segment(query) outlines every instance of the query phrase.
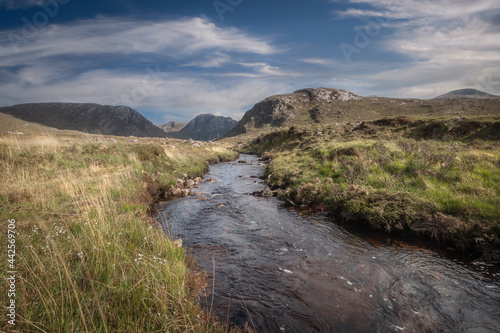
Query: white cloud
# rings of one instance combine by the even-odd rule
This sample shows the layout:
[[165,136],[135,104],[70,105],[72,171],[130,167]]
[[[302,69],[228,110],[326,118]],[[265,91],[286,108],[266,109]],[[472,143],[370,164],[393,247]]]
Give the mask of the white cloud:
[[4,83],[0,92],[0,101],[5,105],[34,102],[87,102],[116,105],[126,105],[141,110],[147,110],[159,114],[157,117],[167,121],[172,120],[171,115],[165,119],[160,114],[174,111],[178,114],[176,119],[190,120],[198,113],[213,113],[218,112],[222,115],[237,117],[257,102],[272,94],[289,91],[290,87],[281,83],[258,77],[243,80],[239,79],[210,80],[196,75],[168,73],[161,66],[159,71],[153,70],[154,75],[150,75],[145,69],[143,73],[119,73],[107,70],[88,71],[68,80],[64,80],[41,84],[31,84],[43,82],[44,73],[36,71],[26,71],[15,81]]
[[321,65],[319,66],[329,67],[333,67],[338,63],[334,60],[329,59],[313,58],[310,58],[306,59],[302,59],[302,62],[310,64]]
[[[285,75],[278,68],[263,62],[254,62],[257,58],[281,52],[264,38],[252,36],[235,28],[221,28],[204,18],[188,18],[164,21],[143,21],[128,19],[98,17],[62,25],[51,25],[28,33],[22,29],[3,31],[4,35],[14,37],[15,48],[5,39],[0,41],[0,79],[2,86],[0,93],[0,105],[7,105],[31,102],[93,102],[102,104],[125,105],[155,113],[159,120],[162,113],[172,118],[188,120],[197,113],[218,112],[226,116],[245,111],[247,107],[272,93],[282,91],[283,85],[270,82],[267,77]],[[247,68],[248,77],[231,76],[231,70],[240,67]]]
[[404,18],[408,19],[425,18],[432,18],[449,19],[465,17],[472,14],[483,12],[487,12],[499,8],[499,3],[495,0],[478,0],[474,1],[464,0],[349,0],[351,4],[371,5],[374,9],[362,9],[352,8],[345,11],[337,11],[338,14],[350,16],[386,16],[389,12],[395,18]]
[[220,52],[215,52],[217,53],[206,55],[204,59],[199,60],[183,65],[187,67],[190,66],[205,68],[219,68],[225,64],[230,63],[232,58],[228,55]]
[[0,0],[0,7],[4,6],[7,10],[11,10],[27,8],[37,6],[39,6],[43,4],[43,0]]
[[292,73],[288,73],[282,72],[279,68],[279,67],[272,66],[266,63],[241,63],[239,64],[245,67],[247,67],[254,68],[257,72],[258,73],[266,75],[274,75],[278,76],[289,75],[293,75]]
[[[377,89],[397,97],[433,97],[449,90],[467,87],[473,87],[493,93],[500,93],[500,43],[500,30],[493,25],[491,15],[500,13],[500,2],[491,0],[465,1],[461,0],[351,0],[350,3],[356,5],[364,5],[363,9],[353,8],[336,13],[341,16],[352,16],[366,19],[385,16],[394,20],[386,21],[381,32],[378,43],[384,50],[393,52],[409,59],[405,64],[401,63],[398,69],[384,70],[374,74],[365,76],[368,81],[378,84]],[[489,73],[485,80],[485,70]],[[369,52],[363,48],[362,52]]]
[[0,43],[0,58],[26,56],[39,58],[44,57],[67,55],[105,54],[114,53],[128,54],[137,53],[166,53],[172,57],[179,57],[205,51],[251,53],[264,55],[279,52],[265,39],[250,36],[235,28],[222,29],[206,19],[198,18],[189,18],[171,21],[155,22],[103,17],[92,19],[65,25],[51,25],[40,28],[32,27],[5,32],[8,38]]

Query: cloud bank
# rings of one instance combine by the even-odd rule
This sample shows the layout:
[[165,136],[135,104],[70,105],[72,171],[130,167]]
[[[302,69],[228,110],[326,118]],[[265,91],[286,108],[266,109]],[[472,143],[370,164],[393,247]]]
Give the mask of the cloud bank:
[[500,2],[492,0],[466,1],[462,0],[401,0],[349,0],[351,8],[335,12],[335,16],[341,18],[357,18],[363,21],[381,17],[388,18],[380,36],[382,49],[410,59],[398,68],[380,72],[365,77],[377,86],[376,90],[390,92],[394,96],[433,97],[450,90],[468,87],[473,87],[492,93],[498,93],[500,89],[500,24],[497,18],[500,13]]
[[[254,60],[282,52],[268,40],[254,36],[235,28],[220,28],[206,19],[197,17],[163,21],[142,21],[120,18],[99,17],[63,25],[49,25],[27,33],[21,29],[1,32],[4,37],[0,42],[0,68],[2,89],[0,93],[0,104],[5,105],[28,102],[64,101],[69,102],[94,102],[104,104],[123,104],[151,111],[158,123],[174,113],[177,118],[189,119],[195,114],[201,112],[220,112],[226,116],[241,112],[243,108],[264,97],[271,91],[279,90],[280,84],[272,81],[272,77],[284,75],[277,66]],[[249,75],[243,80],[230,77],[234,71]]]

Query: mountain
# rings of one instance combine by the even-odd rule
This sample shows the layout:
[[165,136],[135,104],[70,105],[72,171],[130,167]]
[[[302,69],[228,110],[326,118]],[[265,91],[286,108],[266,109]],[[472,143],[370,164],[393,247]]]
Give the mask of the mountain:
[[431,117],[448,115],[475,116],[487,115],[500,113],[500,100],[495,98],[481,99],[464,99],[424,100],[405,98],[392,98],[372,96],[368,97],[362,97],[346,90],[327,88],[306,88],[287,94],[271,96],[256,104],[252,109],[248,110],[235,128],[224,137],[233,137],[245,134],[240,140],[249,139],[277,127],[287,127],[295,125],[303,125],[308,126],[313,125],[316,129],[324,126],[351,123],[355,125],[360,122],[376,120],[384,117],[413,116]]
[[156,126],[135,110],[125,106],[105,106],[97,104],[83,103],[84,104],[72,103],[33,103],[31,104],[23,104],[5,107],[0,107],[0,112],[12,115],[17,118],[41,124],[59,129],[64,129],[81,131],[96,134],[101,134],[123,136],[152,137],[165,137],[166,133]]
[[336,104],[356,100],[361,100],[363,98],[345,90],[326,88],[308,88],[295,91],[290,94],[277,95],[269,97],[258,103],[250,110],[246,112],[242,119],[238,124],[227,136],[235,136],[246,132],[248,128],[261,128],[266,126],[277,127],[299,122],[299,123],[311,121],[320,123],[321,113],[326,111],[331,106]]
[[492,95],[488,93],[475,89],[467,88],[469,89],[461,89],[452,91],[434,98],[436,100],[462,99],[496,99],[500,98],[500,96]]
[[160,128],[165,132],[176,132],[182,129],[187,123],[175,121],[171,121],[166,124],[157,126]]
[[238,123],[238,122],[229,117],[216,116],[211,114],[202,114],[192,120],[178,132],[171,132],[166,134],[170,137],[185,139],[190,139],[202,141],[207,141],[214,140],[223,136],[233,129]]

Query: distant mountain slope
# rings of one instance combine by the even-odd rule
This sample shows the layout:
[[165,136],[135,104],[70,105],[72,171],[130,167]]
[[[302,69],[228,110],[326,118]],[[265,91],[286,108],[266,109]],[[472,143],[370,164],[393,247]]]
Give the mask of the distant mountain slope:
[[18,136],[27,136],[50,135],[81,135],[82,133],[77,131],[65,130],[61,130],[43,125],[33,122],[29,122],[4,113],[0,113],[0,136],[4,135],[11,136],[11,135]]
[[260,133],[268,131],[276,127],[287,127],[295,125],[314,125],[318,128],[339,123],[347,123],[351,122],[355,125],[360,122],[374,120],[384,117],[409,116],[419,116],[430,117],[451,115],[474,116],[500,114],[500,101],[494,98],[482,99],[465,99],[423,100],[406,98],[366,97],[358,96],[351,92],[342,89],[322,88],[306,88],[287,94],[271,96],[256,104],[252,109],[248,110],[238,124],[226,137],[232,137],[246,134],[242,139],[254,137]]
[[162,125],[158,125],[158,127],[162,129],[165,132],[176,132],[182,129],[187,123],[175,121],[171,121],[166,124]]
[[238,123],[238,122],[229,117],[216,116],[211,114],[203,114],[198,116],[191,121],[178,132],[170,132],[166,134],[170,137],[185,139],[190,139],[204,141],[214,140],[223,136],[233,129]]
[[475,89],[467,88],[469,89],[461,89],[452,91],[434,98],[436,100],[443,100],[463,98],[474,99],[489,99],[500,98],[500,96],[492,95],[488,93]]
[[63,129],[76,130],[96,134],[102,134],[122,136],[153,137],[165,137],[166,133],[156,126],[135,110],[125,106],[105,106],[97,104],[83,103],[84,104],[72,103],[34,103],[32,104],[23,104],[5,107],[0,107],[0,112],[8,114],[20,119],[34,122],[59,129]]

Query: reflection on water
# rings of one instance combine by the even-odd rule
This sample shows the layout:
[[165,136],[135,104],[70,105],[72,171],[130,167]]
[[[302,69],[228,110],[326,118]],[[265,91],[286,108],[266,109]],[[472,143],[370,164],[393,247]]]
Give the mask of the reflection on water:
[[[216,179],[215,183],[204,182],[197,191],[197,196],[173,200],[160,206],[159,218],[166,233],[182,238],[189,253],[195,256],[200,265],[208,274],[208,285],[212,287],[213,271],[215,266],[215,285],[213,308],[220,318],[241,325],[248,321],[259,332],[500,332],[500,287],[461,265],[442,258],[427,250],[398,247],[377,246],[347,232],[321,216],[301,216],[297,211],[281,208],[278,200],[255,197],[247,194],[263,188],[261,181],[251,177],[262,174],[264,168],[256,164],[224,163],[211,167],[209,177]],[[256,162],[255,156],[243,155],[240,159]],[[205,303],[209,309],[212,299],[210,295]]]

